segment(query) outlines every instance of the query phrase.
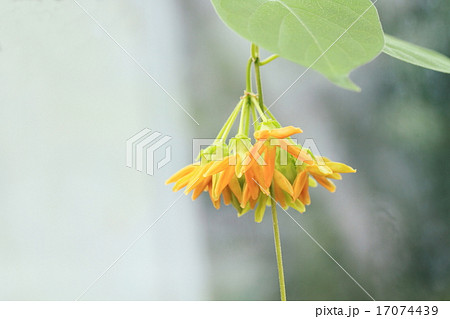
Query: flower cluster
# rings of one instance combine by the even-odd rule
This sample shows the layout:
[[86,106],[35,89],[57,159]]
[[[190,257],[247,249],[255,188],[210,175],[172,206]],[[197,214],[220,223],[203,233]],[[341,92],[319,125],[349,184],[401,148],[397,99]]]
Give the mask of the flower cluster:
[[[309,188],[319,184],[331,192],[335,192],[335,186],[332,180],[341,180],[341,173],[352,173],[357,171],[344,164],[330,161],[328,158],[315,156],[308,150],[295,143],[290,137],[294,134],[301,133],[301,129],[290,126],[282,128],[275,119],[267,119],[259,123],[254,135],[255,141],[253,145],[247,134],[242,134],[242,130],[226,144],[222,141],[210,146],[201,152],[198,162],[187,166],[176,173],[166,181],[166,184],[174,183],[173,192],[185,188],[185,194],[192,192],[192,200],[198,198],[201,193],[208,192],[212,203],[216,209],[220,209],[221,197],[225,205],[233,204],[240,217],[251,210],[255,210],[255,222],[261,222],[267,206],[271,206],[276,202],[284,209],[291,207],[302,213],[305,211],[305,206],[311,203],[309,192]],[[222,154],[218,159],[214,157],[218,154]]]

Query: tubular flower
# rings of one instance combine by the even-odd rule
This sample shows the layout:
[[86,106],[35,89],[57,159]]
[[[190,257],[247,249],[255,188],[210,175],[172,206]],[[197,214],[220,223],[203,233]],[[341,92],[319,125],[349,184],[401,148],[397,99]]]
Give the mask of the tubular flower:
[[210,196],[211,201],[216,209],[220,209],[220,196],[222,195],[225,206],[231,203],[231,190],[236,192],[236,183],[229,182],[231,186],[225,184],[224,180],[229,178],[224,174],[209,175],[205,173],[217,162],[211,161],[205,164],[197,163],[192,164],[185,167],[170,177],[166,182],[166,184],[175,183],[172,189],[175,192],[185,187],[184,193],[187,194],[192,191],[192,199],[195,200],[200,196],[202,192],[208,192]]
[[173,192],[185,188],[186,195],[192,191],[192,200],[197,199],[202,192],[208,192],[212,203],[216,209],[220,208],[221,197],[225,205],[233,204],[240,216],[255,208],[255,222],[262,222],[266,206],[270,206],[271,196],[284,209],[291,207],[301,212],[305,212],[305,206],[311,203],[308,187],[320,184],[331,192],[335,192],[335,184],[329,179],[342,180],[341,173],[352,173],[357,171],[344,164],[330,161],[327,157],[314,156],[287,138],[296,133],[302,133],[301,129],[290,126],[279,128],[258,130],[254,134],[256,141],[252,146],[248,138],[236,138],[226,147],[228,155],[219,160],[206,160],[203,156],[201,161],[187,166],[180,170],[167,180],[165,184],[174,183]]
[[[268,205],[271,211],[281,300],[287,300],[286,296],[277,213],[277,205],[286,210],[291,207],[301,213],[305,212],[306,206],[311,204],[310,187],[315,187],[319,184],[331,192],[337,190],[332,180],[341,180],[341,173],[353,173],[357,171],[345,164],[332,161],[301,146],[291,137],[295,134],[302,133],[302,129],[292,126],[282,127],[264,103],[260,75],[260,67],[278,56],[274,55],[264,60],[260,61],[258,45],[252,44],[250,57],[247,64],[246,83],[246,90],[220,131],[212,144],[201,151],[197,162],[183,168],[168,179],[165,184],[174,183],[173,191],[178,191],[183,188],[185,194],[192,192],[192,200],[197,199],[203,192],[207,192],[214,207],[219,210],[222,201],[225,205],[233,204],[239,218],[250,211],[254,211],[254,220],[258,223],[262,222]],[[227,139],[238,117],[240,118],[236,136]],[[257,94],[252,93],[252,68],[254,68]],[[253,140],[249,131],[253,131]]]
[[[314,160],[307,152],[287,138],[294,134],[303,132],[300,128],[290,126],[279,128],[257,130],[253,135],[257,141],[248,154],[250,158],[250,163],[241,167],[246,177],[246,185],[253,185],[248,188],[253,189],[253,197],[246,196],[245,189],[241,206],[244,207],[251,198],[255,198],[257,194],[256,184],[263,196],[270,196],[269,190],[272,189],[272,197],[284,208],[292,207],[304,213],[304,205],[294,197],[294,191],[293,186],[288,177],[295,169],[295,163],[308,164],[313,164]],[[255,214],[255,221],[262,219],[263,213]],[[286,175],[281,172],[286,171]]]
[[[185,195],[192,191],[192,199],[194,200],[198,198],[202,192],[208,192],[212,203],[216,210],[220,208],[221,196],[225,205],[234,204],[232,205],[238,209],[238,213],[242,211],[241,204],[243,194],[242,181],[237,176],[235,170],[236,165],[241,166],[236,163],[241,163],[239,154],[235,154],[227,155],[219,160],[208,160],[206,155],[211,155],[216,151],[216,147],[209,146],[205,151],[200,153],[201,161],[187,166],[174,174],[166,182],[166,184],[175,183],[173,187],[173,191],[177,191],[185,187]],[[228,146],[225,146],[221,153],[228,154]]]
[[[289,140],[286,139],[295,133],[302,133],[302,129],[291,126],[267,130],[266,129],[255,131],[254,136],[257,141],[254,146],[250,151],[251,157],[251,161],[247,168],[256,163],[265,165],[263,170],[264,174],[265,186],[270,187],[275,170],[277,154],[277,147],[286,152],[290,155],[284,154],[288,156],[292,156],[299,161],[312,164],[313,161],[310,155],[304,150]],[[244,167],[245,172],[246,167]]]
[[[326,157],[312,156],[299,146],[286,139],[293,134],[302,132],[299,128],[287,127],[269,130],[260,130],[255,132],[256,143],[252,146],[248,140],[237,139],[230,146],[230,154],[219,160],[208,161],[203,158],[200,162],[186,166],[167,180],[165,184],[174,183],[173,190],[177,191],[185,187],[186,194],[192,191],[192,200],[197,199],[202,192],[208,192],[212,203],[216,209],[220,208],[221,197],[225,205],[233,204],[240,216],[255,208],[255,222],[262,222],[266,206],[269,206],[271,197],[284,209],[291,207],[301,212],[305,212],[305,206],[311,203],[309,192],[309,186],[314,187],[318,183],[331,192],[335,192],[335,185],[330,179],[341,180],[341,173],[352,173],[357,171],[343,163],[333,162]],[[239,147],[239,143],[244,144]]]
[[[260,67],[278,56],[274,55],[262,61],[259,58],[259,48],[252,43],[251,54],[247,64],[246,90],[220,131],[212,144],[201,151],[196,163],[186,166],[169,178],[165,184],[174,183],[173,191],[178,191],[183,188],[185,194],[192,192],[192,200],[197,199],[203,192],[207,192],[214,207],[219,210],[222,201],[225,205],[233,204],[239,218],[253,209],[255,222],[259,223],[263,220],[267,206],[271,207],[272,218],[281,300],[286,300],[286,295],[281,253],[281,245],[277,214],[277,204],[285,210],[291,207],[301,213],[305,212],[306,206],[311,204],[310,187],[315,187],[319,184],[331,192],[337,190],[332,180],[341,180],[341,173],[353,173],[357,171],[345,164],[332,161],[301,146],[291,137],[295,134],[302,133],[302,129],[292,126],[282,127],[264,104],[260,74]],[[238,115],[240,119],[237,132],[232,138],[228,139],[229,133],[235,125]],[[255,72],[257,94],[252,93],[252,65]],[[254,132],[252,141],[250,130]]]
[[[261,222],[267,206],[271,205],[273,200],[285,209],[291,207],[302,213],[305,211],[305,206],[311,203],[309,188],[319,184],[333,193],[336,188],[331,179],[342,180],[341,174],[357,172],[352,168],[344,164],[331,161],[327,158],[313,155],[311,151],[296,144],[290,137],[298,133],[302,133],[302,129],[292,126],[282,127],[270,113],[270,120],[265,117],[253,95],[246,93],[230,116],[213,144],[200,152],[199,161],[183,168],[168,179],[165,184],[174,183],[173,191],[177,191],[183,188],[186,194],[192,192],[192,200],[197,199],[202,192],[207,192],[214,207],[219,210],[222,200],[225,205],[232,204],[240,217],[251,210],[255,211],[255,222]],[[264,119],[260,122],[255,121],[254,144],[248,136],[250,119],[249,118],[252,108],[257,110]],[[240,111],[241,120],[238,134],[225,143],[229,132]]]
[[297,175],[293,183],[294,195],[294,199],[299,199],[305,206],[310,204],[309,186],[315,187],[318,183],[331,192],[335,192],[337,186],[329,179],[342,180],[341,173],[355,173],[356,170],[345,164],[331,161],[327,158],[317,156],[315,161],[313,164],[300,167]]

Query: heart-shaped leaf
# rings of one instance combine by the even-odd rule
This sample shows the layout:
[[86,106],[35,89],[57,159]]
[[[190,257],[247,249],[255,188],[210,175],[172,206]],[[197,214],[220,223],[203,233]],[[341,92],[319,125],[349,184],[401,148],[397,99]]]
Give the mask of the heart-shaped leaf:
[[370,61],[380,53],[384,45],[384,37],[377,11],[370,0],[211,0],[220,18],[232,29],[245,38],[258,45],[289,60],[318,71],[336,84],[345,88],[355,90],[360,90],[348,77],[350,72],[357,67]]
[[450,59],[447,57],[435,51],[421,47],[385,34],[385,45],[383,52],[393,57],[412,64],[437,71],[446,73],[450,73]]

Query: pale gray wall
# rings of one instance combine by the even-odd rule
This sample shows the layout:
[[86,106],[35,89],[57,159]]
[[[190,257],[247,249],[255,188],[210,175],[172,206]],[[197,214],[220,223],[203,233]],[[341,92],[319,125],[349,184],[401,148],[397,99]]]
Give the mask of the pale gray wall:
[[[73,1],[0,1],[0,226],[0,299],[75,299],[146,228],[179,196],[163,185],[165,178],[188,161],[178,155],[190,153],[190,145],[181,145],[178,137],[197,126]],[[203,299],[208,295],[204,277],[208,270],[205,260],[202,232],[189,198],[182,197],[172,208],[83,298],[88,299]],[[176,71],[180,68],[180,39],[182,30],[173,1],[87,1],[79,0],[80,4],[95,16],[103,27],[165,87],[183,103],[184,86]],[[170,164],[150,176],[125,166],[125,140],[146,127],[174,137],[171,142],[174,158]]]

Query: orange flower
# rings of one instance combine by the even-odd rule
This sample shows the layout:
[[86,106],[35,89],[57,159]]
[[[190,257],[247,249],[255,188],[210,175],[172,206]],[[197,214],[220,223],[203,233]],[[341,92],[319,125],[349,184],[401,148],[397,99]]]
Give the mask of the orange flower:
[[261,191],[265,194],[269,196],[269,191],[268,187],[264,186],[265,181],[263,175],[261,167],[257,165],[254,165],[244,173],[245,179],[241,204],[241,208],[245,208],[250,201],[252,207],[256,203],[252,202],[257,200],[259,196]]
[[340,173],[354,173],[357,171],[344,163],[332,162],[328,159],[324,157],[316,157],[316,162],[313,164],[307,165],[301,168],[293,183],[294,195],[294,199],[299,199],[305,206],[310,204],[309,188],[310,182],[310,176],[314,178],[318,183],[331,192],[335,191],[336,187],[330,179],[334,179],[338,180],[342,179]]
[[165,182],[166,184],[175,183],[172,189],[175,192],[185,187],[186,187],[185,192],[187,194],[191,191],[193,191],[192,198],[194,201],[203,191],[207,191],[212,183],[212,179],[211,176],[205,177],[203,175],[214,162],[209,162],[205,164],[196,163],[189,165],[183,168],[177,172],[173,175]]
[[286,198],[293,198],[294,193],[293,188],[291,184],[287,178],[279,171],[275,169],[274,174],[274,184],[273,182],[274,196],[275,200],[279,203],[281,207],[286,208],[287,208],[286,202]]
[[299,172],[294,181],[293,186],[294,193],[293,196],[294,199],[298,199],[305,205],[309,205],[310,203],[310,197],[308,188],[309,184],[309,176],[307,171],[305,170]]
[[260,183],[267,188],[272,184],[272,182],[275,170],[277,154],[277,149],[281,149],[286,151],[296,159],[306,163],[313,163],[311,156],[303,149],[287,139],[289,137],[294,134],[301,133],[302,129],[291,126],[268,130],[266,129],[255,131],[254,136],[257,141],[249,153],[251,160],[249,164],[243,167],[244,172],[252,167],[256,163],[260,164],[263,168],[264,183]]
[[256,131],[254,134],[255,139],[259,140],[263,139],[274,138],[283,139],[291,136],[298,133],[302,133],[303,131],[299,128],[297,128],[292,126],[289,126],[280,128],[273,129],[269,129],[271,130],[264,129]]
[[[255,222],[262,222],[266,207],[272,198],[284,209],[291,207],[301,212],[305,212],[305,206],[311,203],[309,187],[320,184],[331,192],[335,192],[335,186],[330,179],[341,179],[341,173],[351,173],[357,171],[342,163],[333,162],[324,157],[313,156],[289,139],[291,135],[302,132],[301,129],[290,126],[281,128],[257,130],[254,134],[257,143],[251,145],[249,137],[239,137],[230,142],[230,146],[225,146],[227,156],[220,160],[210,161],[203,157],[200,162],[187,166],[176,173],[166,181],[166,184],[175,183],[172,190],[177,191],[184,187],[186,195],[192,191],[192,199],[195,200],[203,192],[207,191],[215,208],[219,210],[222,198],[225,205],[233,204],[240,216],[255,208]],[[285,156],[286,163],[281,163],[281,155]]]
[[213,204],[216,209],[220,209],[220,197],[222,196],[225,205],[232,204],[239,207],[242,199],[242,189],[235,172],[234,166],[228,164],[233,162],[233,156],[226,156],[223,160],[217,161],[210,161],[204,164],[197,163],[189,165],[179,171],[170,177],[165,184],[175,183],[172,191],[177,191],[186,186],[185,195],[192,191],[192,199],[194,200],[198,198],[202,192],[207,191]]
[[234,165],[238,159],[238,155],[229,155],[231,156],[226,156],[223,160],[211,162],[212,164],[204,174],[203,173],[204,178],[212,177],[213,181],[211,188],[211,193],[212,199],[217,200],[225,189],[231,191],[230,198],[231,201],[231,196],[235,196],[240,203],[242,196],[242,191],[237,177],[235,174],[235,169]]

